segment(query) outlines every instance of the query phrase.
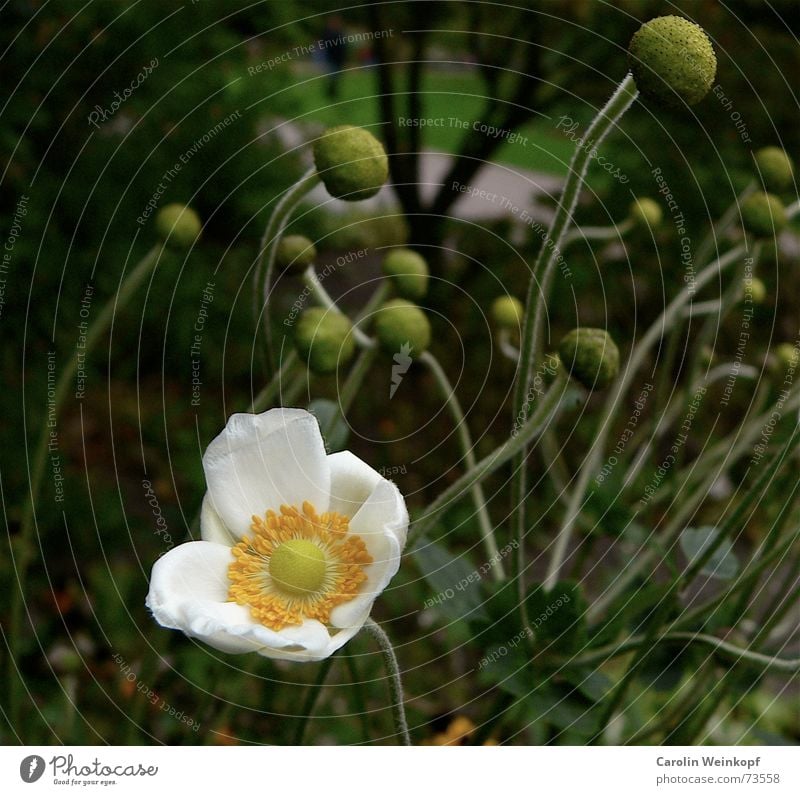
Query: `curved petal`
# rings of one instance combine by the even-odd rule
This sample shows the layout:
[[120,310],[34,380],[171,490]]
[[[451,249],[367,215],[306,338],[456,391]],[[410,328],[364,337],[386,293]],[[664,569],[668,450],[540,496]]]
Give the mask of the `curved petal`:
[[215,511],[208,493],[206,493],[202,503],[200,521],[201,537],[203,541],[220,544],[230,547],[236,544],[238,539],[233,536],[223,523],[216,511]]
[[374,562],[364,567],[367,578],[357,597],[331,610],[331,624],[342,629],[360,628],[370,611],[375,598],[384,590],[399,568],[402,549],[400,538],[404,541],[407,530],[408,516],[403,498],[393,483],[382,479],[350,523],[350,532],[362,538]]
[[351,518],[355,515],[382,479],[381,475],[367,464],[349,451],[343,451],[329,455],[328,460],[331,474],[329,511],[334,511]]
[[371,601],[368,609],[353,621],[350,626],[343,628],[330,637],[328,646],[326,652],[326,656],[332,654],[343,646],[350,640],[360,631],[369,615],[371,610]]
[[211,503],[224,525],[237,539],[248,532],[253,515],[263,515],[268,508],[277,511],[282,504],[299,506],[309,500],[319,512],[327,511],[330,488],[330,472],[324,445],[317,422],[312,414],[300,409],[275,409],[259,414],[233,414],[224,429],[208,446],[203,461]]
[[357,513],[353,516],[350,522],[350,529],[360,535],[365,536],[384,528],[394,534],[401,550],[405,547],[408,528],[409,518],[404,499],[395,484],[385,479],[381,479]]
[[227,601],[229,583],[226,570],[234,558],[229,547],[204,541],[179,544],[154,563],[146,604],[160,625],[179,630],[224,652],[237,653],[256,651],[265,656],[302,660],[318,660],[328,656],[329,633],[319,621],[307,620],[301,625],[274,631],[253,620],[247,607]]

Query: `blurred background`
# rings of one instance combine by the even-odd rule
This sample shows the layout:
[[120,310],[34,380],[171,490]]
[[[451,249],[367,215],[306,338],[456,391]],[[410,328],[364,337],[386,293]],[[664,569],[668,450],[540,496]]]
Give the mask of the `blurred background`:
[[[132,265],[155,243],[154,213],[168,202],[188,202],[205,222],[201,241],[187,253],[166,252],[148,284],[115,316],[112,331],[81,365],[86,393],[69,397],[56,426],[59,480],[49,468],[35,507],[37,544],[25,587],[23,644],[15,662],[4,653],[9,685],[20,689],[24,720],[0,728],[5,743],[280,743],[290,741],[298,700],[316,668],[226,656],[156,626],[143,606],[150,566],[167,548],[188,538],[203,495],[202,452],[233,411],[243,410],[265,382],[249,291],[261,233],[278,197],[308,167],[310,142],[329,124],[366,126],[387,144],[394,183],[369,202],[347,205],[314,192],[290,228],[318,242],[321,267],[359,251],[356,261],[337,267],[325,286],[347,308],[358,308],[376,285],[385,248],[408,242],[427,255],[435,278],[426,304],[435,330],[433,349],[456,385],[481,453],[491,451],[508,433],[513,364],[498,357],[486,315],[492,299],[507,292],[523,297],[541,237],[531,226],[549,220],[575,141],[626,71],[626,45],[641,22],[659,14],[683,13],[703,26],[715,44],[719,65],[714,91],[689,114],[637,103],[601,148],[612,168],[593,163],[577,214],[581,225],[604,226],[625,220],[634,196],[660,197],[653,169],[660,168],[684,217],[687,237],[697,241],[753,177],[752,150],[774,144],[800,155],[798,4],[789,0],[706,2],[564,0],[524,4],[441,2],[355,3],[344,9],[326,0],[87,2],[9,0],[1,7],[0,222],[4,240],[0,309],[4,382],[0,395],[3,515],[9,541],[0,560],[1,603],[17,588],[13,550],[29,479],[30,456],[48,413],[48,380],[77,352],[84,320],[95,320]],[[562,680],[521,706],[491,681],[474,691],[476,652],[465,645],[471,633],[460,603],[424,611],[423,602],[439,590],[436,569],[410,561],[377,604],[377,617],[395,640],[404,670],[415,742],[435,741],[459,715],[479,725],[502,710],[520,709],[522,729],[491,728],[480,740],[580,743],[587,737],[579,719],[594,696]],[[579,322],[608,328],[624,352],[682,284],[681,237],[663,200],[665,221],[655,232],[604,246],[577,245],[570,253],[571,282],[558,285],[549,326],[553,341]],[[459,474],[457,441],[429,374],[413,367],[390,401],[390,361],[374,367],[350,415],[348,448],[395,479],[413,511],[423,506]],[[368,640],[356,638],[326,685],[307,739],[317,743],[382,742],[392,733],[379,660]],[[763,263],[767,299],[758,309],[747,361],[760,369],[771,346],[797,337],[799,239],[789,230]],[[710,742],[797,742],[798,690],[785,678],[736,701]],[[695,663],[676,658],[639,683],[643,715],[658,709]],[[277,282],[272,319],[278,340],[302,284],[288,275]],[[310,378],[295,403],[336,395],[337,379]],[[508,512],[504,477],[488,487],[498,525]],[[454,182],[511,199],[516,209],[454,189]],[[480,564],[469,521],[453,542]],[[717,353],[733,354],[737,342],[720,329]],[[547,545],[553,523],[538,528],[531,544]],[[582,432],[577,427],[568,448],[581,452]],[[202,346],[191,354],[200,322]],[[735,409],[722,420],[735,427]]]

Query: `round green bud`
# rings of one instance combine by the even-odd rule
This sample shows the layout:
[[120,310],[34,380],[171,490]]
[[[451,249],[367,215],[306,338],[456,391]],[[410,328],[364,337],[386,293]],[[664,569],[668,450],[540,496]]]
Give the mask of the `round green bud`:
[[165,206],[158,212],[155,223],[158,235],[164,240],[177,248],[189,248],[200,236],[202,225],[199,217],[196,212],[189,207],[178,203],[172,203]]
[[491,317],[495,324],[500,328],[518,332],[522,324],[524,315],[524,308],[521,302],[515,297],[508,295],[504,295],[495,299],[491,307]]
[[671,15],[655,18],[644,24],[634,35],[629,46],[629,64],[637,87],[645,99],[672,106],[694,105],[701,101],[711,88],[715,77],[717,62],[711,42],[701,27],[682,17]]
[[661,207],[655,200],[645,197],[638,198],[630,205],[629,214],[631,219],[637,227],[646,228],[655,228],[661,223],[663,216]]
[[333,197],[351,201],[356,201],[368,198],[376,194],[385,183],[388,177],[388,158],[382,145],[368,130],[348,125],[342,125],[330,129],[317,140],[314,146],[314,160],[317,171],[328,191]]
[[797,368],[800,357],[800,352],[796,346],[790,343],[782,343],[773,348],[773,355],[776,367],[776,372],[783,376],[789,370],[793,370]]
[[741,211],[742,223],[746,231],[755,236],[761,238],[772,237],[777,234],[786,226],[788,219],[783,203],[775,196],[771,194],[758,192],[751,195],[744,200],[741,205]]
[[384,304],[377,312],[374,323],[375,332],[382,348],[388,353],[395,354],[402,351],[407,354],[420,355],[428,348],[431,338],[431,330],[429,322],[423,310],[414,304],[404,299],[393,299]]
[[783,149],[775,146],[769,146],[761,149],[755,153],[755,159],[757,170],[766,191],[781,193],[792,186],[794,175],[793,162]]
[[561,361],[567,369],[572,377],[589,389],[602,389],[611,383],[619,371],[619,352],[617,346],[606,331],[601,329],[580,327],[567,333],[560,342],[558,353]]
[[279,241],[276,254],[276,264],[281,269],[288,269],[294,272],[301,273],[316,261],[317,251],[313,243],[306,237],[302,235],[286,235]]
[[408,299],[417,300],[425,296],[428,288],[429,268],[424,258],[415,251],[405,248],[395,248],[385,258],[382,265],[383,273],[390,278],[401,296]]
[[752,277],[743,281],[742,290],[742,295],[744,300],[754,304],[762,304],[766,300],[767,294],[767,290],[765,285],[762,280],[756,277]]
[[335,372],[339,364],[344,364],[352,358],[355,350],[355,344],[350,320],[343,314],[320,307],[313,307],[303,312],[297,323],[294,338],[295,346],[299,354],[313,373],[323,375]]

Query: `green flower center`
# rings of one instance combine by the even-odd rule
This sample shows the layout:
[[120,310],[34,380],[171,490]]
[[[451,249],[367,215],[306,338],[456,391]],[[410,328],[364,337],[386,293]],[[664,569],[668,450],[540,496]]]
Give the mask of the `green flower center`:
[[292,596],[305,596],[319,590],[324,583],[326,572],[326,560],[323,550],[313,542],[302,539],[292,539],[284,542],[277,547],[272,554],[269,563],[269,573],[275,586]]

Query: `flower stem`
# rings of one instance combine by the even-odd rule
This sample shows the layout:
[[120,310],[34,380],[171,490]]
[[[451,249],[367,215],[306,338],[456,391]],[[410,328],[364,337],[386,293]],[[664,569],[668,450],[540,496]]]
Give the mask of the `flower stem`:
[[392,711],[397,734],[401,739],[401,745],[412,746],[405,712],[403,687],[396,656],[390,640],[384,630],[372,619],[368,618],[363,626],[377,642],[380,647],[386,669],[389,676],[389,682],[392,701]]
[[460,498],[476,483],[480,482],[514,457],[521,450],[541,434],[563,407],[572,402],[566,398],[577,398],[583,393],[575,389],[571,389],[562,378],[557,377],[539,404],[538,408],[518,432],[482,459],[440,494],[414,523],[409,534],[409,544],[418,538],[435,523],[440,512],[449,507]]
[[278,245],[291,215],[305,195],[319,183],[320,179],[315,168],[311,167],[295,184],[286,191],[276,206],[268,221],[259,246],[259,254],[253,277],[254,303],[254,315],[257,320],[262,312],[267,354],[268,376],[272,374],[272,338],[267,309],[269,301]]
[[307,689],[306,696],[298,720],[294,735],[292,745],[298,746],[303,744],[306,731],[310,718],[317,704],[323,690],[325,681],[331,669],[335,657],[332,655],[321,661],[315,682]]
[[286,356],[279,370],[253,399],[247,410],[248,413],[257,413],[263,411],[272,403],[287,379],[297,370],[298,362],[298,356],[294,350],[290,350]]
[[[722,640],[714,636],[701,633],[679,631],[665,633],[655,638],[653,644],[682,641],[713,646],[715,652],[727,658],[750,662],[765,670],[777,671],[794,673],[800,671],[800,659],[790,659],[771,656],[751,651]],[[600,648],[580,657],[569,659],[569,665],[584,666],[607,662],[608,660],[634,650],[640,649],[649,641],[645,635],[639,635],[627,639],[618,644]]]
[[[469,469],[475,468],[477,462],[474,451],[474,446],[463,410],[452,386],[439,362],[429,351],[425,351],[419,358],[422,363],[426,365],[436,381],[441,393],[447,404],[456,427],[464,459]],[[496,540],[482,485],[476,482],[470,489],[488,561],[497,562],[491,566],[496,581],[504,581],[506,577]]]
[[577,241],[610,241],[619,239],[630,232],[633,228],[634,224],[632,218],[628,218],[618,224],[610,226],[592,227],[576,227],[565,233],[561,247],[563,250]]
[[619,403],[629,387],[651,348],[691,299],[695,291],[699,290],[714,277],[733,264],[746,250],[745,245],[740,245],[725,254],[698,274],[693,285],[687,285],[672,301],[654,322],[640,341],[635,345],[618,381],[609,394],[598,427],[598,431],[589,451],[582,463],[577,481],[564,522],[556,540],[544,584],[549,589],[556,583],[567,552],[577,518],[582,508],[589,483],[604,452],[606,438],[609,432]]
[[[36,529],[35,504],[39,493],[47,459],[48,443],[51,425],[43,424],[36,450],[30,477],[30,489],[23,510],[19,534],[15,540],[16,552],[13,559],[16,575],[16,587],[12,589],[8,640],[9,644],[9,717],[11,726],[18,726],[20,686],[16,678],[17,655],[19,648],[27,572],[33,556],[33,535]],[[157,263],[163,249],[163,244],[157,244],[148,251],[121,282],[116,294],[108,300],[87,334],[82,354],[87,358],[113,322],[117,312],[123,308],[133,296]],[[78,364],[77,352],[68,361],[56,385],[51,406],[51,423],[61,415],[69,388],[75,376]]]
[[[306,269],[303,275],[303,279],[305,284],[310,291],[313,298],[318,304],[329,311],[341,315],[345,314],[332,299],[322,284],[317,276],[313,264]],[[369,337],[354,323],[352,330],[353,335],[356,342],[361,348],[369,348],[374,347],[376,343]]]
[[[632,76],[629,72],[590,124],[583,142],[575,150],[559,204],[534,264],[526,301],[526,309],[521,336],[521,347],[513,400],[515,422],[526,421],[529,388],[533,382],[536,361],[541,353],[541,340],[551,285],[557,262],[562,258],[560,246],[572,218],[591,159],[591,155],[639,95]],[[524,540],[527,530],[525,515],[527,480],[525,447],[522,447],[515,461],[512,488],[512,509],[518,542],[518,569],[524,558]]]

